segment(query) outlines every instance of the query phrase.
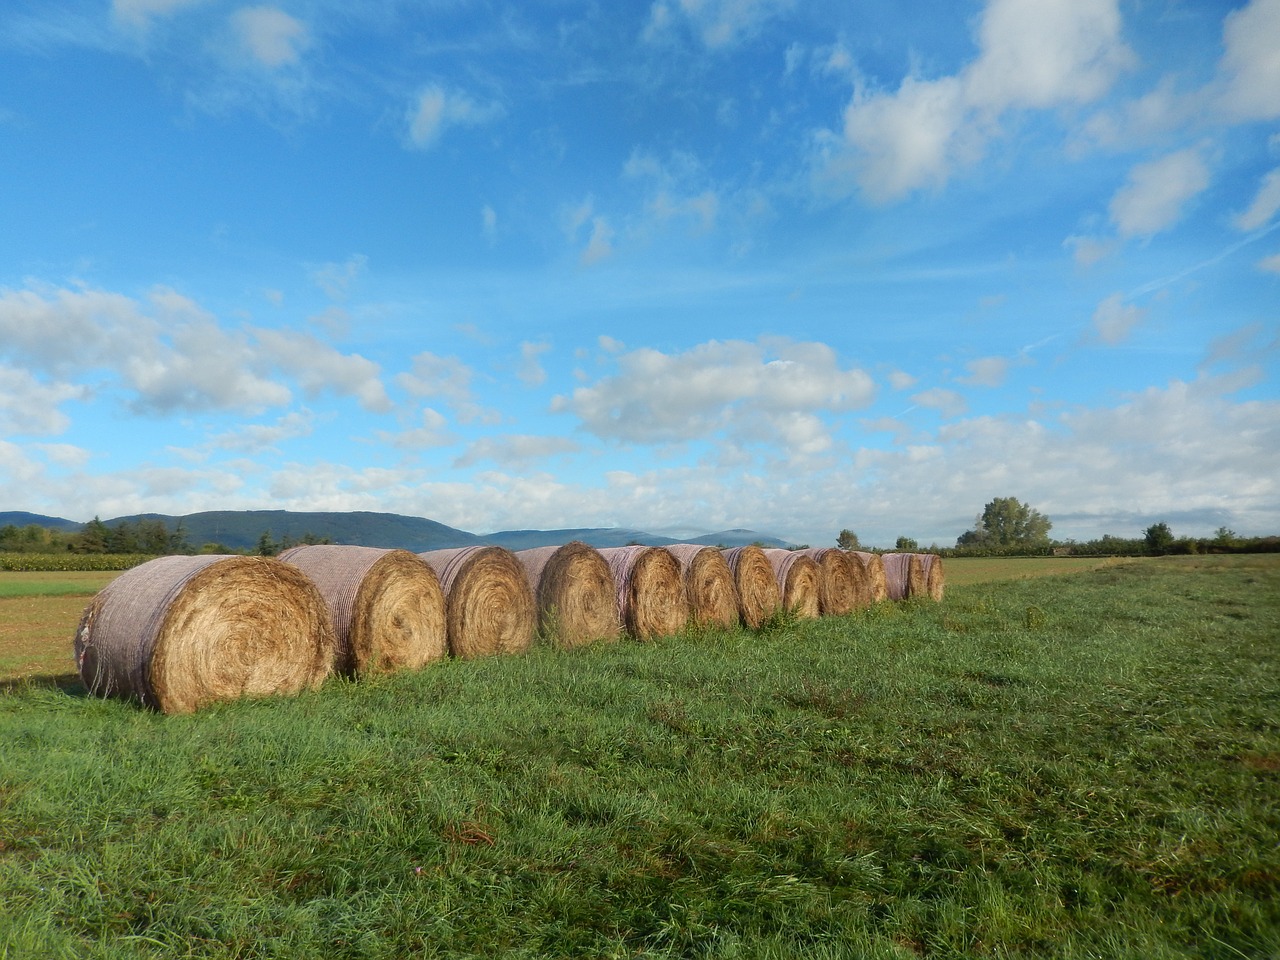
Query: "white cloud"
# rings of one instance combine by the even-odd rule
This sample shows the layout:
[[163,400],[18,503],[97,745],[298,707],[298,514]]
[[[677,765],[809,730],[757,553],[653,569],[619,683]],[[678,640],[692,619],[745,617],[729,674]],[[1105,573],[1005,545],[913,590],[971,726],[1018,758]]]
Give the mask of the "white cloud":
[[1263,258],[1257,262],[1257,266],[1261,271],[1280,274],[1280,253]]
[[1118,244],[1114,239],[1072,235],[1064,240],[1063,245],[1070,248],[1073,254],[1073,259],[1077,266],[1084,268],[1091,266],[1108,256],[1117,249]]
[[112,13],[117,18],[134,26],[145,26],[154,18],[169,16],[185,7],[191,7],[204,1],[202,0],[112,0]]
[[1113,345],[1124,341],[1135,326],[1142,321],[1146,314],[1146,310],[1135,305],[1125,303],[1123,294],[1115,293],[1103,300],[1095,310],[1092,321],[1099,337],[1106,344]]
[[1234,221],[1237,228],[1244,231],[1255,230],[1267,224],[1280,208],[1280,167],[1269,172],[1263,179],[1258,191],[1248,209],[1239,215]]
[[89,393],[84,387],[58,382],[42,382],[26,370],[0,365],[0,433],[11,435],[55,435],[64,432],[70,424],[69,417],[59,409],[62,404],[72,399],[82,399]]
[[420,426],[395,434],[384,432],[378,433],[381,439],[398,447],[418,450],[452,445],[457,442],[458,437],[448,429],[448,422],[445,416],[432,408],[426,406],[422,411]]
[[485,204],[481,210],[481,222],[483,235],[488,242],[492,244],[496,238],[498,218],[496,212],[492,206]]
[[547,375],[540,362],[540,356],[550,350],[550,343],[536,343],[527,341],[520,344],[521,360],[517,372],[518,379],[527,386],[531,387],[540,385],[546,381]]
[[312,279],[332,300],[346,300],[353,284],[366,271],[368,260],[367,256],[358,253],[352,255],[343,263],[332,262],[324,263],[312,271]]
[[894,370],[888,375],[888,379],[892,387],[896,390],[903,390],[911,388],[918,382],[918,378],[902,371]]
[[1009,362],[1005,357],[987,357],[973,360],[966,363],[967,377],[958,378],[958,382],[977,386],[998,387],[1003,383],[1008,372]]
[[815,420],[802,418],[857,409],[870,402],[874,388],[870,377],[858,368],[841,369],[834,352],[824,344],[773,340],[754,343],[739,341],[710,341],[679,354],[666,354],[647,348],[618,355],[619,373],[554,399],[552,409],[577,414],[585,429],[597,436],[642,443],[658,443],[696,439],[725,434],[756,440],[767,434],[784,443],[811,450],[815,445]]
[[1150,236],[1169,228],[1181,218],[1185,205],[1209,186],[1210,172],[1199,148],[1191,147],[1134,167],[1130,172],[1127,183],[1113,196],[1109,208],[1110,217],[1121,237]]
[[937,410],[944,417],[953,418],[963,415],[967,410],[967,404],[963,396],[954,391],[943,388],[932,388],[911,396],[911,401],[918,406]]
[[275,366],[294,375],[307,395],[315,396],[325,392],[354,396],[365,409],[374,412],[388,412],[392,406],[380,377],[381,370],[378,364],[357,354],[344,354],[310,335],[291,331],[259,329],[256,333],[256,339],[261,349]]
[[580,255],[580,262],[585,266],[590,266],[605,260],[613,254],[614,250],[613,245],[614,231],[605,217],[597,216],[591,220],[592,229],[586,246]]
[[119,385],[134,394],[131,407],[153,411],[228,409],[258,411],[290,401],[289,388],[269,378],[246,335],[228,331],[187,298],[163,287],[152,292],[149,306],[122,295],[98,290],[37,287],[22,290],[0,289],[0,354],[64,380],[106,371],[117,376]]
[[213,437],[211,443],[216,448],[254,455],[277,450],[278,445],[288,440],[310,435],[314,428],[314,417],[307,411],[296,411],[285,415],[272,424],[247,424]]
[[650,7],[650,15],[642,35],[645,40],[652,42],[662,39],[679,23],[686,23],[709,49],[717,49],[731,46],[754,34],[768,21],[791,7],[794,0],[658,0]]
[[946,183],[955,164],[971,162],[981,153],[977,136],[959,137],[966,116],[961,83],[954,77],[929,82],[907,77],[895,95],[856,95],[844,114],[844,140],[856,153],[857,181],[869,199],[879,202],[897,199],[918,187],[940,187]]
[[838,181],[851,174],[867,198],[880,203],[895,200],[917,188],[943,186],[957,169],[971,165],[981,157],[989,140],[1000,133],[999,118],[1010,109],[1044,109],[1093,101],[1108,91],[1121,71],[1133,63],[1133,55],[1120,36],[1122,22],[1116,0],[988,0],[978,30],[979,56],[956,74],[928,80],[909,74],[893,93],[858,89],[844,113],[843,139],[833,152],[828,139],[825,176]]
[[1121,39],[1122,18],[1116,0],[990,0],[983,14],[979,32],[980,56],[964,73],[966,100],[984,110],[998,111],[1009,107],[1050,108],[1063,103],[1090,103],[1107,92],[1121,71],[1132,65],[1135,57]]
[[397,384],[411,394],[418,397],[438,396],[457,402],[472,400],[471,383],[475,373],[457,357],[445,357],[426,351],[413,356],[411,372],[398,374],[396,378]]
[[552,436],[522,435],[505,435],[496,437],[486,437],[471,443],[454,463],[455,467],[466,468],[485,461],[490,461],[506,468],[527,467],[530,463],[553,456],[574,453],[582,449],[578,443],[568,438]]
[[259,65],[272,69],[298,63],[302,50],[311,42],[306,25],[278,8],[267,6],[242,7],[231,15],[231,22],[241,46]]
[[1233,11],[1225,16],[1223,31],[1224,53],[1219,69],[1223,88],[1220,102],[1229,113],[1240,120],[1267,120],[1280,116],[1280,45],[1275,41],[1280,34],[1280,0],[1253,0],[1244,7]]
[[423,149],[429,149],[435,145],[448,128],[458,126],[477,126],[489,123],[501,116],[502,108],[498,103],[480,104],[465,92],[445,89],[438,85],[430,85],[420,92],[412,105],[408,117],[408,133],[411,145]]

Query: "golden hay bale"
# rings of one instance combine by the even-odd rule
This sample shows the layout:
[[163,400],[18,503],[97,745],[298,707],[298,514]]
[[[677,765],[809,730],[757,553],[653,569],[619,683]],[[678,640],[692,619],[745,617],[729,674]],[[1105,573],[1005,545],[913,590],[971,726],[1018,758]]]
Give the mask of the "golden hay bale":
[[165,713],[189,713],[209,704],[245,697],[293,694],[318,687],[331,670],[336,644],[330,615],[318,589],[300,570],[269,557],[171,556],[158,558],[124,572],[96,595],[84,612],[74,638],[74,654],[80,676],[91,695],[131,698]]
[[445,596],[447,629],[450,651],[455,657],[466,658],[525,652],[531,644],[537,621],[535,600],[522,566],[511,551],[497,546],[474,546],[433,551],[419,554],[435,570]]
[[854,551],[850,555],[858,560],[862,565],[864,572],[870,583],[871,598],[872,602],[879,602],[888,598],[884,565],[880,555],[868,552]]
[[733,574],[739,597],[740,618],[743,624],[753,629],[760,628],[781,605],[781,595],[773,569],[761,548],[753,545],[730,548],[723,553]]
[[820,607],[823,615],[843,615],[871,604],[873,595],[872,585],[862,564],[840,549],[834,548],[815,548],[801,551],[815,560],[821,571],[821,582]]
[[599,550],[610,566],[616,585],[616,607],[620,620],[628,633],[640,640],[677,634],[687,626],[689,610],[679,563],[669,551],[661,547],[643,546],[627,546]]
[[924,594],[936,602],[943,599],[945,588],[945,579],[942,560],[940,556],[932,554],[920,554],[925,582]]
[[550,546],[515,552],[536,600],[540,631],[560,647],[571,647],[603,639],[616,639],[621,628],[616,606],[616,586],[607,562],[595,548],[578,540],[559,546]]
[[798,551],[779,549],[765,549],[764,552],[774,572],[780,590],[782,607],[793,612],[801,619],[817,618],[820,614],[821,571],[813,559]]
[[317,585],[329,608],[337,640],[335,669],[349,676],[392,672],[402,669],[417,669],[448,654],[444,596],[436,574],[426,562],[409,551],[345,545],[304,545],[284,551],[277,558],[298,567]]
[[912,553],[892,553],[883,555],[882,559],[885,570],[888,595],[890,599],[899,600],[925,595],[927,587],[923,565],[920,555]]
[[680,563],[691,619],[704,625],[730,627],[739,623],[739,599],[732,573],[722,553],[714,547],[695,544],[675,544],[665,547]]

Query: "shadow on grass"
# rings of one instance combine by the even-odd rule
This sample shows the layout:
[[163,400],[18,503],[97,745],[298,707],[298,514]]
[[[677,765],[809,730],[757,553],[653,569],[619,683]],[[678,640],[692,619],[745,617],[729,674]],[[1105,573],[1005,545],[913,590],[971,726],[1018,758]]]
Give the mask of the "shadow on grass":
[[89,694],[77,672],[34,674],[20,677],[0,679],[0,693],[10,693],[32,687],[52,688],[77,698],[87,698]]

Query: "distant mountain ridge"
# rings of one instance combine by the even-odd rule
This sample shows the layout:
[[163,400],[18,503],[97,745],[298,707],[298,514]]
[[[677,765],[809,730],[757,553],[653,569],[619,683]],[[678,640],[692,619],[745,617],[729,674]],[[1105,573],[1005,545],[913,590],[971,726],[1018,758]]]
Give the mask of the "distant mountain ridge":
[[[731,547],[757,543],[767,547],[785,548],[791,544],[774,536],[737,528],[682,541],[630,528],[571,528],[552,530],[511,530],[480,536],[425,518],[365,511],[331,512],[301,512],[278,510],[212,511],[184,515],[140,514],[103,520],[109,528],[125,522],[160,521],[172,532],[180,527],[188,542],[198,550],[205,544],[221,544],[230,550],[253,550],[266,532],[276,543],[286,538],[297,542],[309,535],[343,544],[405,549],[414,553],[476,545],[498,545],[514,551],[556,545],[578,540],[598,548],[638,544],[659,546],[682,542]],[[0,526],[40,526],[74,533],[84,525],[75,521],[18,511],[0,512]]]

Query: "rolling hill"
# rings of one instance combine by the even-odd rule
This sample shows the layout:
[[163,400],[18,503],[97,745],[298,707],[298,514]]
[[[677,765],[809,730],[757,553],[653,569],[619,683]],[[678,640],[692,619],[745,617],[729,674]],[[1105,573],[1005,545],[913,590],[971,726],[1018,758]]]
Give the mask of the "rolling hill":
[[[457,529],[430,519],[378,512],[301,512],[278,510],[254,511],[213,511],[181,515],[148,513],[118,517],[103,521],[108,527],[143,521],[160,521],[172,532],[180,527],[188,543],[197,549],[206,544],[220,544],[231,550],[254,550],[265,532],[275,543],[287,538],[297,543],[309,535],[336,543],[406,549],[415,552],[488,544],[521,550],[579,540],[597,548],[622,546],[632,543],[659,545],[686,542],[729,547],[758,543],[768,547],[785,547],[790,544],[776,537],[745,529],[733,529],[682,540],[629,528],[571,528],[548,530],[507,530],[481,536]],[[0,527],[9,524],[20,527],[34,525],[73,533],[84,525],[80,522],[19,511],[0,512]]]

